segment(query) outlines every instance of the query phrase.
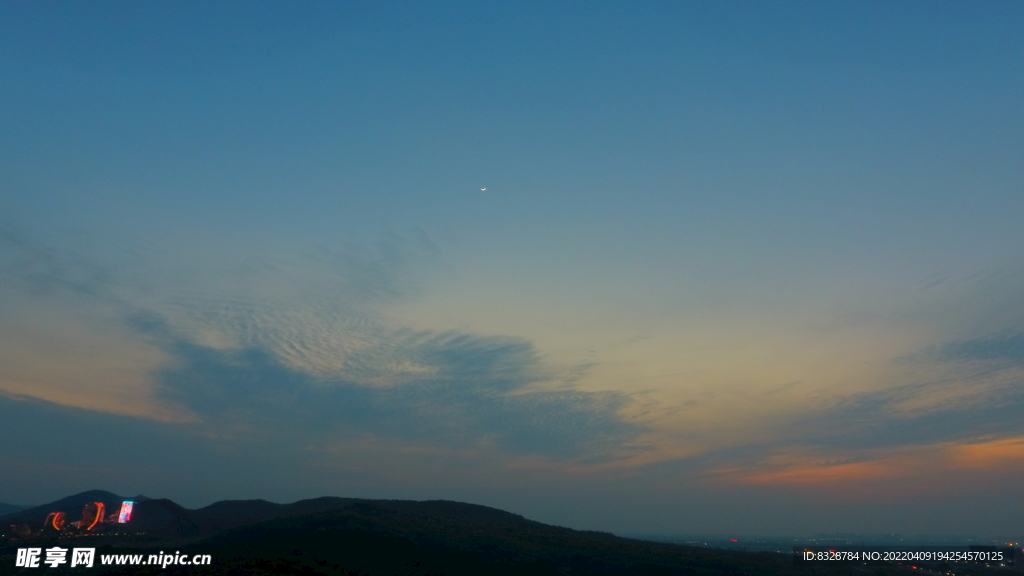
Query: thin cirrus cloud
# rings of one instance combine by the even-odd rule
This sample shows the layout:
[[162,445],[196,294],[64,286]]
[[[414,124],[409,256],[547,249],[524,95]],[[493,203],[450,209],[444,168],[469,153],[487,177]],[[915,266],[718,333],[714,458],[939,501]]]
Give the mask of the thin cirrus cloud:
[[[257,429],[301,442],[326,435],[340,439],[370,436],[456,448],[487,446],[512,454],[559,458],[611,458],[643,430],[618,415],[629,399],[624,393],[526,390],[531,385],[557,380],[526,338],[447,331],[414,330],[400,326],[378,311],[382,305],[415,295],[418,283],[415,267],[438,250],[423,233],[414,233],[411,240],[391,233],[371,248],[321,249],[306,258],[235,263],[183,290],[181,278],[169,292],[134,293],[131,285],[103,281],[117,276],[118,271],[91,274],[84,258],[62,260],[61,252],[24,240],[5,243],[9,256],[27,264],[8,269],[7,275],[21,281],[18,298],[46,302],[71,291],[75,307],[99,307],[120,320],[119,331],[159,353],[160,359],[137,386],[147,389],[153,403],[182,411],[181,419],[208,429]],[[50,400],[44,381],[35,397]],[[74,397],[63,396],[65,405],[76,405]]]
[[952,362],[990,362],[1002,366],[1024,366],[1024,333],[1017,332],[1002,333],[957,341],[930,348],[926,353],[938,360]]
[[[307,372],[287,364],[272,351],[254,346],[237,349],[221,349],[201,345],[175,335],[157,318],[136,323],[149,335],[156,335],[175,362],[158,373],[159,393],[170,402],[188,407],[205,421],[249,425],[299,438],[328,434],[352,438],[365,434],[405,441],[414,441],[454,448],[470,448],[483,443],[513,454],[528,454],[564,458],[610,456],[641,429],[616,415],[629,399],[621,394],[560,391],[522,392],[525,387],[548,378],[528,340],[452,332],[436,333],[401,330],[374,338],[375,344],[345,360],[358,367],[350,373],[344,366],[332,376]],[[382,367],[366,379],[369,366]]]
[[1024,423],[1019,416],[1024,410],[1024,371],[1020,370],[1020,333],[1009,332],[952,341],[892,360],[894,365],[933,376],[894,382],[875,390],[848,394],[833,393],[823,406],[804,417],[779,426],[777,439],[771,442],[710,451],[687,465],[676,464],[678,471],[701,474],[715,482],[800,487],[814,486],[838,491],[848,496],[891,493],[917,494],[925,488],[935,491],[981,482],[990,482],[1018,473],[1024,466]]

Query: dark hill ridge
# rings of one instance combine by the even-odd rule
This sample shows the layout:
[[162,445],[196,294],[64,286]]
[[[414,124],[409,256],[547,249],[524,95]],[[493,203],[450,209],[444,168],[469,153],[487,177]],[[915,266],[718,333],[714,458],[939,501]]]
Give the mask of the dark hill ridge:
[[192,511],[192,515],[203,528],[203,533],[215,533],[231,527],[265,521],[279,516],[288,505],[284,505],[261,500],[227,500],[217,502],[206,507]]
[[[132,553],[149,554],[172,549],[187,554],[211,554],[212,566],[108,567],[83,570],[81,574],[158,574],[203,575],[232,574],[413,575],[444,574],[450,576],[486,574],[587,575],[613,576],[631,574],[668,576],[685,573],[712,576],[768,574],[783,575],[811,574],[811,568],[794,567],[788,555],[718,551],[621,538],[608,533],[581,531],[543,524],[509,512],[478,505],[449,501],[370,500],[324,497],[282,505],[260,500],[218,502],[197,510],[188,510],[167,499],[140,501],[131,524],[156,540],[114,542],[115,548],[101,548],[97,553]],[[816,575],[833,573],[818,566]]]
[[[191,520],[207,535],[217,525],[236,522],[236,527],[220,530],[207,537],[178,542],[172,547],[186,554],[211,554],[214,564],[204,567],[188,566],[112,568],[93,571],[88,574],[145,574],[214,575],[222,574],[423,575],[579,575],[612,576],[632,574],[665,576],[687,574],[712,576],[769,574],[784,575],[811,574],[811,569],[794,567],[787,555],[716,551],[628,539],[605,533],[573,530],[532,521],[521,516],[485,506],[449,501],[366,500],[343,498],[320,498],[284,505],[258,500],[221,502],[190,512],[166,500],[150,501],[149,507],[175,512],[178,523]],[[817,567],[819,576],[832,573]],[[166,546],[166,541],[149,547]],[[121,547],[116,553],[131,552]],[[139,549],[136,553],[156,553]]]
[[289,504],[279,504],[261,500],[238,500],[220,501],[203,508],[191,511],[190,514],[200,528],[202,535],[212,535],[227,529],[266,521],[278,518],[307,515],[337,509],[358,501],[357,499],[334,497],[321,497],[313,499],[302,500]]
[[277,504],[262,500],[221,501],[197,510],[189,511],[190,516],[201,528],[203,534],[212,535],[227,529],[282,518],[306,516],[342,509],[375,511],[368,515],[379,514],[386,510],[417,513],[425,517],[446,518],[461,518],[466,526],[480,527],[531,522],[519,515],[480,505],[449,501],[368,500],[334,497],[321,497],[288,504]]
[[201,532],[200,524],[190,511],[168,499],[150,499],[136,504],[133,511],[132,518],[128,526],[135,531],[141,531],[170,538],[199,536]]
[[420,510],[426,514],[455,517],[460,516],[469,522],[480,523],[522,522],[526,520],[521,516],[485,506],[448,501],[365,500],[339,497],[325,497],[303,500],[288,504],[280,504],[262,500],[225,500],[194,510],[184,508],[168,499],[151,499],[141,495],[128,499],[103,490],[90,490],[51,503],[21,510],[0,517],[0,524],[27,523],[37,530],[51,511],[63,511],[74,518],[88,502],[103,502],[109,513],[118,508],[124,499],[136,500],[131,524],[135,530],[180,531],[180,536],[213,535],[227,529],[285,517],[310,515],[351,506],[364,506],[371,503],[387,506],[396,510]]
[[118,510],[123,500],[134,500],[138,503],[149,499],[141,495],[129,498],[124,498],[108,491],[98,490],[90,490],[61,499],[50,503],[23,509],[10,513],[0,515],[0,525],[9,524],[27,524],[34,530],[39,530],[50,512],[63,511],[73,520],[77,520],[84,506],[90,502],[102,502],[108,513]]
[[3,503],[0,503],[0,517],[33,507],[34,506],[15,505]]
[[[232,550],[242,558],[257,550],[266,555],[278,551],[284,556],[293,555],[311,535],[322,542],[328,557],[343,560],[337,553],[329,553],[343,541],[381,541],[419,550],[424,553],[443,556],[454,554],[487,564],[497,558],[506,563],[533,565],[553,556],[594,552],[594,548],[629,548],[651,544],[657,549],[675,554],[681,549],[677,546],[666,546],[620,538],[608,533],[580,531],[543,524],[511,513],[483,506],[450,501],[424,501],[354,500],[339,508],[318,513],[281,517],[274,520],[226,531],[207,540],[202,544],[227,551]],[[648,554],[634,560],[649,560]]]

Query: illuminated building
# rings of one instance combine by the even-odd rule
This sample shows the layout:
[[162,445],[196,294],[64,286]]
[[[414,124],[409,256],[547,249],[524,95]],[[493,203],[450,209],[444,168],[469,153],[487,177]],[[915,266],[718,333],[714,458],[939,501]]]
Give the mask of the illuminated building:
[[80,522],[80,528],[86,531],[92,530],[97,524],[101,522],[103,518],[104,506],[103,502],[92,502],[86,504],[83,510]]
[[130,521],[134,503],[134,501],[126,500],[122,502],[120,510],[118,517],[118,523],[126,523]]

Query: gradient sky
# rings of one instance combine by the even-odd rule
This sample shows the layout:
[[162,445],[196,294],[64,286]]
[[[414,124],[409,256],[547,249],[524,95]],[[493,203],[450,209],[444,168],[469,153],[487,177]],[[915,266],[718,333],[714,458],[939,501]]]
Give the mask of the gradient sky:
[[828,531],[1020,535],[1024,449],[1024,3],[1016,2],[245,2],[54,2],[22,0],[0,5],[0,502],[41,503],[91,488],[166,498],[193,508],[231,497],[283,502],[324,495],[469,501],[570,527],[624,532],[790,534]]

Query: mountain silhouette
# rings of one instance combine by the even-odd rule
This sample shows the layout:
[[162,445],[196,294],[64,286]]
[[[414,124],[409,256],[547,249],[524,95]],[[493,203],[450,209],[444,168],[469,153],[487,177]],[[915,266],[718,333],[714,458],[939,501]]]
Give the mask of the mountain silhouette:
[[108,491],[98,490],[90,490],[52,502],[0,515],[0,525],[27,524],[35,531],[40,530],[49,513],[57,511],[65,512],[72,519],[78,519],[85,505],[91,502],[103,502],[107,515],[118,510],[123,500],[134,500],[138,502],[148,500],[148,498],[140,495],[132,498],[124,498]]
[[190,511],[168,499],[152,499],[135,503],[131,520],[128,524],[131,530],[144,532],[156,536],[162,536],[170,538],[185,538],[199,536],[201,531],[200,524]]
[[16,512],[27,509],[33,506],[16,505],[3,503],[0,503],[0,517]]
[[[261,500],[229,500],[191,511],[167,499],[139,501],[129,527],[146,537],[141,540],[96,540],[97,554],[155,554],[173,550],[188,555],[209,554],[213,562],[208,566],[98,566],[78,572],[82,574],[153,575],[303,574],[314,575],[511,575],[526,574],[542,576],[567,575],[617,576],[631,574],[650,576],[693,574],[709,576],[770,574],[779,575],[811,574],[807,568],[794,566],[789,555],[712,550],[623,538],[608,533],[576,530],[535,522],[516,514],[484,506],[451,501],[364,500],[351,498],[323,497],[283,505]],[[89,491],[37,508],[50,511],[57,505],[73,506],[90,501],[121,500],[109,492]],[[0,549],[0,562],[13,566],[14,548]],[[831,568],[815,567],[816,574],[833,574]],[[6,523],[12,514],[0,519]]]

